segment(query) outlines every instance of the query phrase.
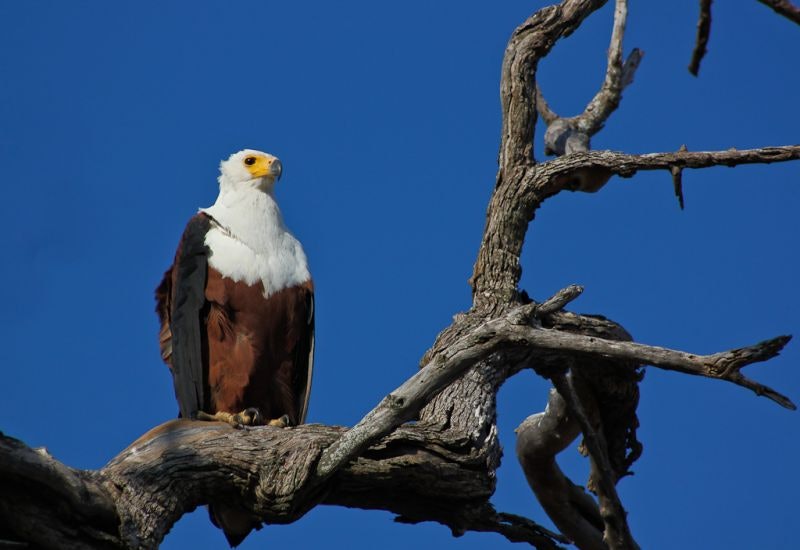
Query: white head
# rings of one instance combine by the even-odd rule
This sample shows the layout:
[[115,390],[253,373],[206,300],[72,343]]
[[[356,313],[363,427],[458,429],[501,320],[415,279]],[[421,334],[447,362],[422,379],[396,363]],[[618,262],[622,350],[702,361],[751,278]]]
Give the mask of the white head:
[[250,189],[256,189],[270,193],[275,183],[281,177],[282,167],[280,160],[270,154],[255,150],[246,149],[231,155],[228,159],[221,162],[219,182],[221,191],[236,191]]
[[277,203],[272,193],[275,182],[281,177],[281,162],[275,157],[263,152],[248,149],[236,153],[220,163],[220,192],[213,206],[200,210],[213,218],[215,222],[206,234],[205,243],[210,248],[209,265],[218,271],[225,277],[251,285],[261,282],[264,288],[264,295],[268,296],[284,288],[305,282],[310,278],[306,257],[301,245],[285,226]]

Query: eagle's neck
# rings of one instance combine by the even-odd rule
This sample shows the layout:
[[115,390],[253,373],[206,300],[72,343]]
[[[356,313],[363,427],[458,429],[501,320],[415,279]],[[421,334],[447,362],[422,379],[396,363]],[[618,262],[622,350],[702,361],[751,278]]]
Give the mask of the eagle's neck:
[[305,254],[300,243],[287,229],[271,189],[248,188],[232,190],[221,186],[221,192],[213,206],[200,210],[215,220],[204,241],[210,250],[209,265],[226,277],[252,285],[261,282],[264,288],[264,295],[268,296],[284,288],[307,282],[310,277]]

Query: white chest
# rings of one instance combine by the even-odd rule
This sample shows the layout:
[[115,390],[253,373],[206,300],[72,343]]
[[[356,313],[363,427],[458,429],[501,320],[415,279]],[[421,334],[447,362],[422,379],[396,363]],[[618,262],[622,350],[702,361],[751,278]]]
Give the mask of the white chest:
[[242,281],[249,285],[262,282],[266,298],[279,290],[306,282],[310,277],[306,256],[300,243],[285,227],[273,198],[260,193],[267,200],[263,204],[260,196],[255,204],[250,201],[245,205],[238,202],[234,204],[221,204],[219,200],[214,206],[202,210],[215,220],[205,237],[205,244],[210,248],[209,265],[224,276],[236,282]]

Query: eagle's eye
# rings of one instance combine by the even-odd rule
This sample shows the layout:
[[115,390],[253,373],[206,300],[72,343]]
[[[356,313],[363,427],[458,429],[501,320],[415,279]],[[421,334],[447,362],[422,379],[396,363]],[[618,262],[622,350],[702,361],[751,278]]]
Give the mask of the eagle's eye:
[[249,166],[253,165],[256,161],[256,157],[252,156],[248,156],[250,157],[245,158],[244,163]]

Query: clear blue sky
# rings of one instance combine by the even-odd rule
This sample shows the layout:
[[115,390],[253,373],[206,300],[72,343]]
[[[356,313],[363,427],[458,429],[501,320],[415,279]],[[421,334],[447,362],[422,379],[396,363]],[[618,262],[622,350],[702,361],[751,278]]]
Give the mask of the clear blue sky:
[[[215,200],[218,161],[247,146],[279,155],[286,171],[277,192],[288,223],[305,244],[318,289],[317,358],[309,421],[350,425],[414,371],[419,358],[453,314],[470,306],[469,278],[494,180],[500,121],[498,82],[505,42],[515,26],[540,5],[536,2],[142,2],[0,2],[0,162],[3,167],[0,214],[4,227],[0,322],[0,429],[79,468],[99,468],[140,434],[177,414],[170,376],[159,358],[153,294],[189,216]],[[613,181],[598,195],[564,194],[543,205],[527,238],[522,286],[539,300],[571,282],[587,287],[574,310],[609,315],[642,342],[707,353],[799,331],[800,163],[685,172],[686,211],[679,210],[666,172]],[[731,385],[650,369],[644,382],[639,412],[644,455],[620,486],[634,534],[644,548],[786,548],[795,543],[799,416]],[[743,148],[797,142],[800,28],[755,2],[715,2],[711,43],[698,80],[686,72],[694,37],[697,2],[637,2],[631,9],[626,48],[641,47],[647,54],[618,111],[592,145],[630,152]],[[292,526],[269,526],[246,541],[241,548],[345,546],[349,548],[485,548],[503,543],[498,536],[469,534],[458,540],[439,525],[396,526],[388,513],[320,507]],[[541,83],[552,106],[564,115],[580,111],[602,80],[612,13],[610,4],[559,45],[540,67]],[[507,452],[494,501],[498,508],[546,522],[513,459],[513,427],[544,406],[547,383],[523,372],[500,392],[500,434]],[[749,373],[800,400],[800,344],[796,342],[768,366],[750,367]],[[202,509],[178,522],[163,548],[225,548]],[[570,449],[561,464],[584,482],[586,462]]]

